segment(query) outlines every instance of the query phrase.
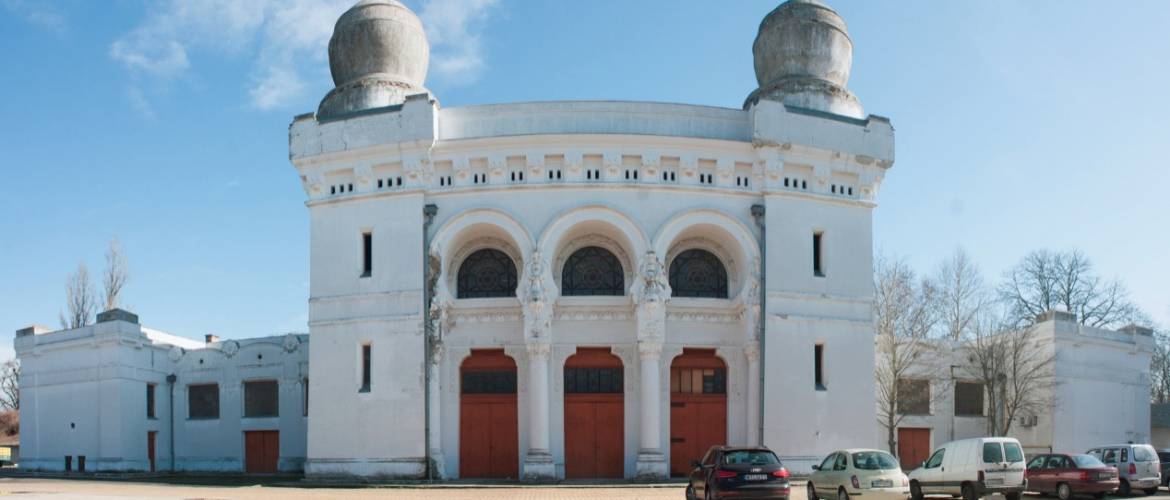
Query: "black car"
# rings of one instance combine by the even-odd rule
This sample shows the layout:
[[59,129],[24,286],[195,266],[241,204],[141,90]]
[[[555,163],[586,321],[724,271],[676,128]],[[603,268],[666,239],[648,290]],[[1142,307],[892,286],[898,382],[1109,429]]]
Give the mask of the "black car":
[[706,453],[701,461],[692,463],[692,468],[686,493],[688,500],[726,498],[746,498],[787,500],[790,492],[789,473],[774,452],[764,447],[743,447],[713,446]]
[[1161,450],[1158,450],[1157,453],[1160,463],[1161,482],[1162,486],[1170,486],[1170,450],[1165,449]]

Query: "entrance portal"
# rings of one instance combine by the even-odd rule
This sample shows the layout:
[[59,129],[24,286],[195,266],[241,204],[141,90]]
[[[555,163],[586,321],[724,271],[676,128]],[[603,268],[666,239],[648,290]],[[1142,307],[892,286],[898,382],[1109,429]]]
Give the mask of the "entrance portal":
[[279,431],[244,431],[245,443],[245,473],[276,473],[278,469],[279,449]]
[[517,401],[517,370],[515,362],[500,349],[488,350],[474,350],[461,366],[460,426],[460,478],[496,478],[513,479],[518,478],[519,460]]
[[722,360],[716,356],[713,349],[684,349],[683,353],[673,360],[670,372],[671,411],[670,416],[671,455],[670,464],[671,476],[688,476],[692,461],[699,461],[710,446],[726,444],[726,423],[727,407],[726,384],[726,367]]
[[624,421],[623,366],[621,360],[610,352],[610,348],[579,348],[576,354],[567,359],[564,368],[565,394],[564,399],[565,472],[566,478],[622,478],[624,474]]

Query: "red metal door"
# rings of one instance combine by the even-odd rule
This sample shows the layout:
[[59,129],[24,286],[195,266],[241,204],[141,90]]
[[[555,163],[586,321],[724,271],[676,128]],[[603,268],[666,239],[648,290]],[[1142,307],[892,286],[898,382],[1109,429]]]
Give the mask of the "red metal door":
[[148,455],[150,472],[156,472],[156,431],[148,431]]
[[687,477],[690,473],[692,461],[699,461],[710,446],[726,444],[726,418],[727,412],[725,363],[710,349],[684,349],[684,353],[673,360],[671,367],[671,412],[670,429],[671,457],[670,461],[671,475],[677,477]]
[[921,463],[929,458],[930,450],[930,434],[931,430],[928,428],[898,428],[898,454],[901,466],[905,470],[911,470],[918,467]]
[[518,478],[519,462],[518,425],[516,387],[516,366],[513,360],[504,354],[503,350],[475,350],[461,366],[460,441],[460,478]]
[[[564,431],[565,447],[565,478],[623,478],[625,463],[624,432],[624,394],[622,390],[621,373],[622,365],[620,359],[610,353],[609,348],[580,348],[577,353],[566,360],[565,370],[580,369],[580,375],[593,380],[566,388],[564,399],[565,423]],[[596,385],[599,377],[608,382]],[[575,376],[566,372],[566,379]]]
[[279,431],[245,431],[245,473],[276,473],[279,455]]

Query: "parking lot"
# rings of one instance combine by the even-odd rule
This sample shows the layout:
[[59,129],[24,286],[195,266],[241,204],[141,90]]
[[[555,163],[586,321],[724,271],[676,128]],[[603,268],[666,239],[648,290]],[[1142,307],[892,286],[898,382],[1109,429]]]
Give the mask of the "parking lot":
[[[382,486],[362,488],[301,487],[279,484],[187,484],[101,480],[49,479],[41,478],[0,478],[0,497],[61,500],[84,499],[121,499],[212,500],[225,499],[358,499],[369,498],[469,500],[474,499],[494,500],[583,499],[617,500],[664,499],[681,499],[684,495],[683,484],[644,485],[508,486],[469,486],[449,485],[434,487],[410,487]],[[802,482],[793,482],[791,500],[806,500]],[[1157,496],[1162,497],[1169,496],[1164,488]],[[1144,497],[1140,494],[1130,498],[1139,499]],[[1036,499],[1044,497],[1028,495]]]

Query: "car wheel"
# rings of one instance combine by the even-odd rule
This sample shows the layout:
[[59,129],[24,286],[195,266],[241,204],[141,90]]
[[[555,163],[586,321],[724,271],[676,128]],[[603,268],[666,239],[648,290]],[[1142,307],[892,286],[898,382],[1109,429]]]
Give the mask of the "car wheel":
[[1057,495],[1060,500],[1070,500],[1072,497],[1072,491],[1069,485],[1065,483],[1060,483],[1057,487]]
[[807,500],[818,500],[818,498],[813,484],[811,481],[806,484],[807,494]]
[[705,485],[705,500],[715,500],[715,493],[713,488],[709,483]]
[[1158,489],[1159,488],[1156,487],[1152,488],[1148,488],[1143,491],[1148,495],[1155,495],[1158,493]]
[[697,500],[696,496],[695,498],[694,490],[693,486],[689,485],[688,486],[685,491],[685,496],[687,500]]
[[964,484],[961,489],[962,495],[963,500],[978,500],[979,497],[977,495],[974,486],[970,484]]
[[1132,491],[1131,487],[1129,483],[1126,479],[1121,479],[1119,487],[1117,491],[1118,495],[1123,496],[1131,496]]
[[916,481],[912,481],[910,484],[910,488],[911,498],[914,500],[923,500],[924,496],[921,489],[921,485]]
[[1095,493],[1094,495],[1093,493],[1093,498],[1097,500],[1102,500],[1106,498],[1106,493]]
[[1018,493],[1004,493],[1005,500],[1020,500],[1021,494],[1021,493],[1016,492]]
[[838,491],[837,498],[839,500],[849,500],[850,496],[844,487],[840,487]]

